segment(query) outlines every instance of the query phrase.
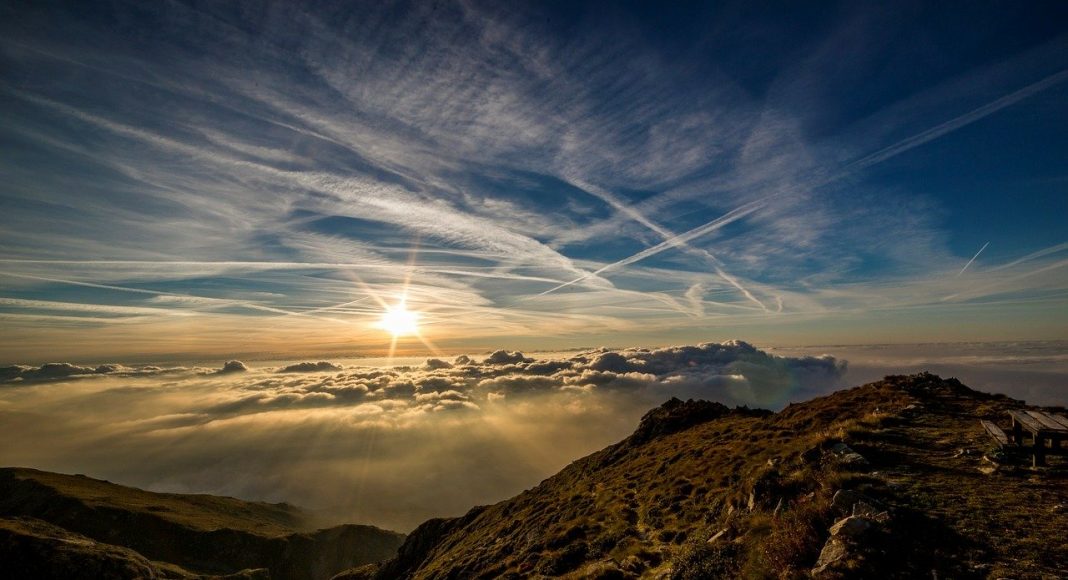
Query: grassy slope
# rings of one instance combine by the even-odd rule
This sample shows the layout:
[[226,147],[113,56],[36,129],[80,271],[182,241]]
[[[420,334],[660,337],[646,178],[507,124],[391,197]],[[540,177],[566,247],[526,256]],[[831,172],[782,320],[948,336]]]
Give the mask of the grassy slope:
[[[5,493],[0,499],[0,510],[9,513],[18,507],[8,505],[17,501],[33,501],[28,497],[19,497],[9,491],[17,488],[26,490],[27,495],[50,494],[76,500],[93,510],[115,509],[149,515],[195,530],[208,531],[223,529],[239,530],[266,536],[277,536],[289,534],[306,529],[306,515],[292,505],[245,501],[227,497],[200,495],[155,493],[78,475],[68,475],[23,468],[1,468],[0,473],[0,487]],[[40,492],[31,491],[35,486]]]
[[352,565],[377,561],[390,557],[403,540],[402,535],[368,526],[347,525],[316,531],[302,531],[306,521],[302,512],[290,505],[248,502],[232,498],[201,495],[159,494],[80,476],[65,475],[20,468],[0,469],[0,518],[34,518],[105,544],[132,549],[166,569],[168,563],[193,572],[208,574],[232,574],[248,569],[268,569],[274,578],[312,579],[325,578]]
[[156,566],[132,550],[100,543],[32,518],[0,518],[0,562],[4,563],[4,573],[16,578],[149,578],[163,576],[163,572]]
[[[453,520],[432,520],[412,533],[396,559],[379,568],[354,571],[349,577],[471,578],[565,576],[580,578],[676,577],[805,577],[816,561],[835,516],[829,502],[837,489],[856,489],[890,506],[893,519],[869,540],[870,550],[845,562],[855,576],[870,577],[985,577],[1035,578],[1068,572],[1068,513],[1051,511],[1052,506],[1068,504],[1068,487],[1063,466],[1036,472],[1019,467],[989,476],[977,470],[989,445],[977,418],[1001,418],[1005,409],[1022,405],[1010,399],[977,394],[957,383],[929,375],[891,378],[790,407],[772,416],[739,411],[646,441],[636,436],[574,463],[555,476],[516,497]],[[871,467],[858,470],[838,465],[824,450],[841,440],[869,458]],[[707,540],[722,529],[726,532],[713,544]]]

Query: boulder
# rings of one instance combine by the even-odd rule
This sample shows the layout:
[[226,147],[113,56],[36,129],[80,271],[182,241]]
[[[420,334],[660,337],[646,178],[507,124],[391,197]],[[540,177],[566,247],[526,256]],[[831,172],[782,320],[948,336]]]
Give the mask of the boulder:
[[850,553],[850,548],[845,542],[838,538],[832,537],[825,544],[822,550],[815,566],[811,571],[812,578],[835,578],[840,577],[840,573],[834,569],[835,565],[847,559]]
[[830,529],[830,534],[832,537],[837,536],[844,536],[852,538],[858,537],[862,535],[872,528],[876,523],[866,517],[858,516],[850,516],[837,521]]
[[[885,511],[885,507],[877,501],[862,493],[852,490],[847,490],[843,489],[836,492],[832,498],[831,507],[834,512],[840,516],[857,515],[865,515],[877,513]],[[862,504],[865,506],[859,510],[857,508],[858,504]]]
[[870,499],[865,495],[856,491],[843,489],[836,492],[832,498],[831,507],[836,513],[840,515],[851,514],[853,510],[853,505],[859,501],[865,501]]
[[837,443],[831,447],[831,453],[839,463],[845,466],[859,468],[867,467],[870,463],[863,456],[844,443]]

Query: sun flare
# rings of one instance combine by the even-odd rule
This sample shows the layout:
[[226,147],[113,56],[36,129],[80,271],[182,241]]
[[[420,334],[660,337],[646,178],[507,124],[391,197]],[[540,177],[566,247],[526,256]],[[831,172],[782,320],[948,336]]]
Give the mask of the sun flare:
[[392,307],[387,307],[380,320],[378,326],[384,330],[390,333],[395,337],[413,335],[418,332],[418,323],[419,317],[418,313],[407,309],[406,304],[402,302],[397,305]]

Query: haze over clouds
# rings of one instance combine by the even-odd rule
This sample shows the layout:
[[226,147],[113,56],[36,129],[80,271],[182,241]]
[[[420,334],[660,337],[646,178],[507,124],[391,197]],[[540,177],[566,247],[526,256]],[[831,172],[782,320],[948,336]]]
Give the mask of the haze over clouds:
[[483,357],[431,360],[421,366],[328,368],[322,361],[293,368],[263,367],[226,375],[204,368],[78,368],[77,374],[25,369],[16,378],[6,369],[0,389],[0,464],[85,473],[158,490],[204,492],[295,503],[330,510],[332,517],[407,529],[430,517],[457,514],[476,504],[502,499],[531,486],[573,460],[628,435],[646,410],[673,396],[715,398],[729,403],[776,407],[838,386],[846,364],[832,357],[774,357],[743,342],[655,349],[595,350],[554,358],[532,358],[502,350]]
[[889,374],[908,374],[927,371],[946,377],[956,377],[970,387],[982,391],[1006,394],[1034,405],[1068,406],[1068,341],[1040,341],[1018,342],[988,342],[857,345],[840,345],[816,347],[767,349],[774,354],[784,356],[827,352],[850,362],[842,380],[847,384],[855,385],[880,379]]

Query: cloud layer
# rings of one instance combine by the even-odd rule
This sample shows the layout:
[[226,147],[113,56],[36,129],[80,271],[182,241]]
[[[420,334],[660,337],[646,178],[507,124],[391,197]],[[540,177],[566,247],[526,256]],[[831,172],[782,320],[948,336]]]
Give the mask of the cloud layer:
[[738,341],[656,349],[592,350],[556,358],[535,358],[504,350],[482,357],[461,356],[449,362],[434,358],[421,365],[398,367],[345,367],[319,362],[224,373],[204,368],[171,369],[50,365],[23,368],[0,384],[0,463],[86,473],[159,489],[224,493],[253,498],[289,501],[404,530],[429,517],[458,513],[471,505],[497,500],[530,486],[572,460],[628,435],[643,412],[672,396],[710,398],[732,403],[775,407],[838,386],[846,364],[832,357],[777,357]]

